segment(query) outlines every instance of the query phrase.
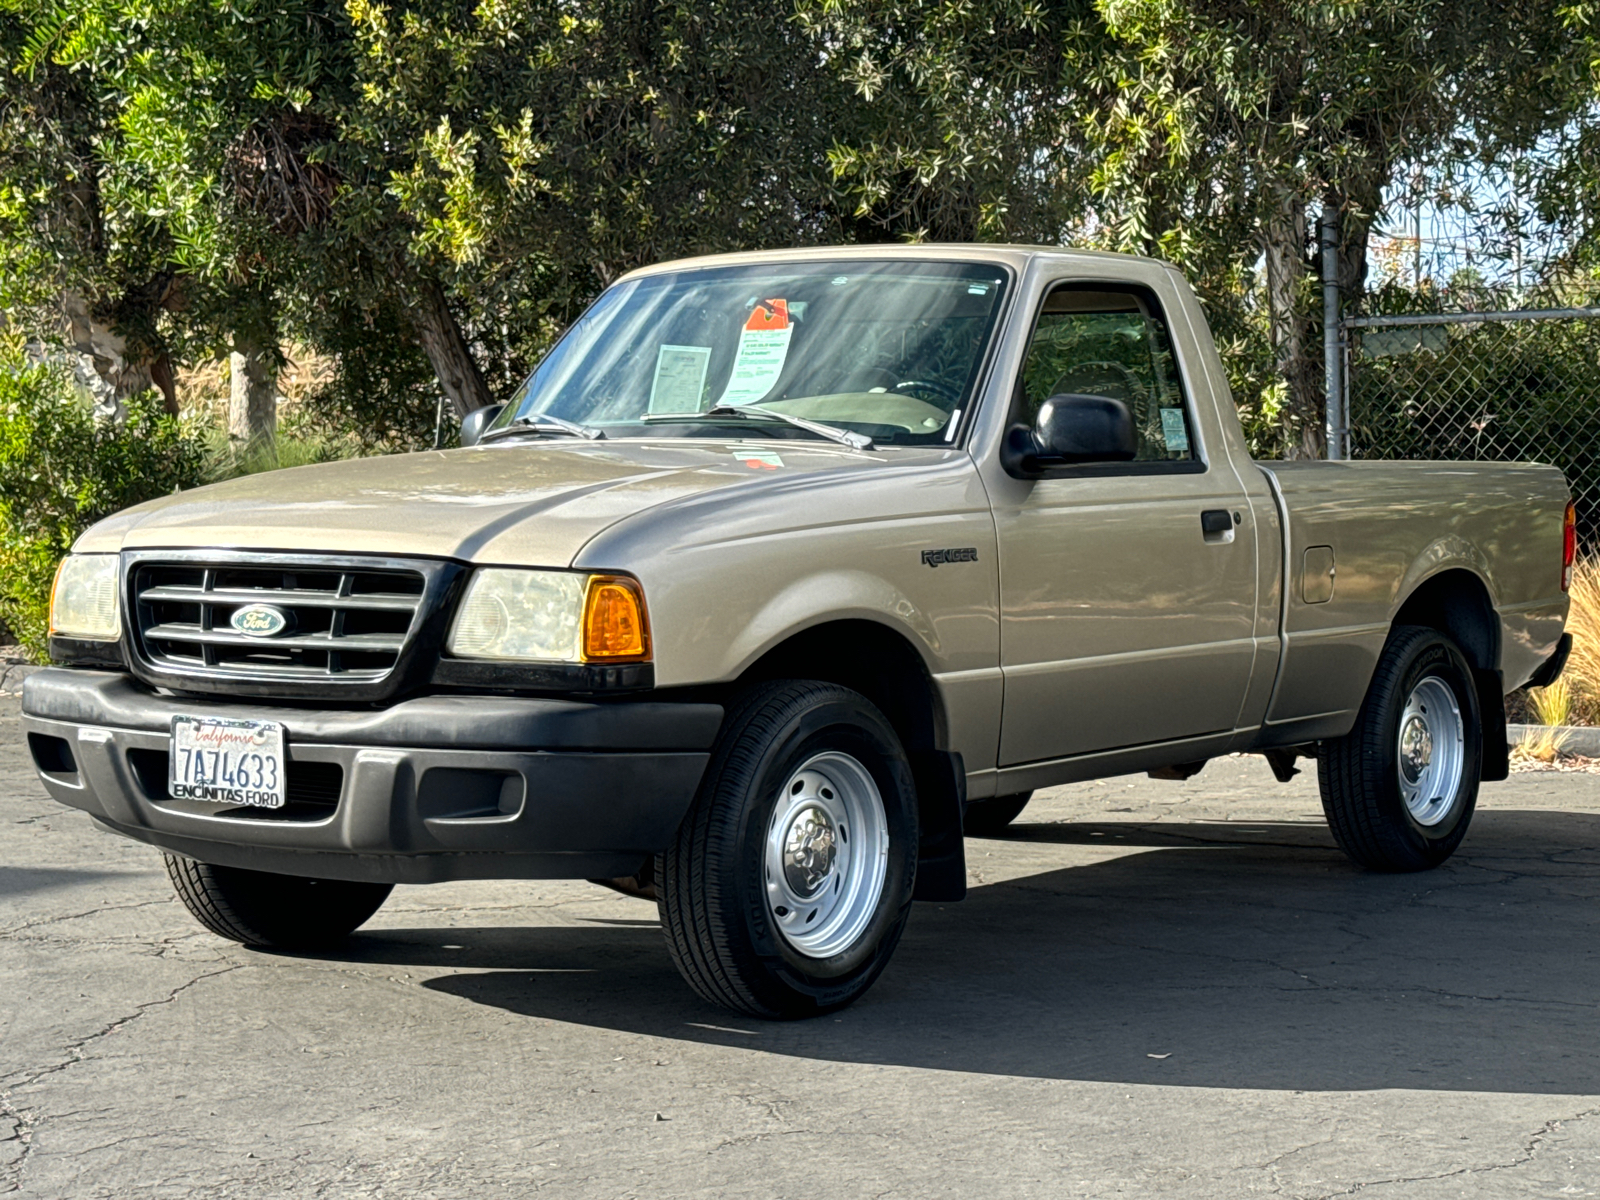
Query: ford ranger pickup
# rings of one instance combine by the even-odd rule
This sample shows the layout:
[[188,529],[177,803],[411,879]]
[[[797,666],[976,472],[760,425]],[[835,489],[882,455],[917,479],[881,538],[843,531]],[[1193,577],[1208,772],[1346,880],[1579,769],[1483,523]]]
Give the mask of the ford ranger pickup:
[[606,289],[508,400],[465,419],[459,448],[274,471],[178,494],[120,512],[87,531],[61,566],[52,601],[51,667],[27,679],[22,711],[32,757],[48,792],[110,830],[160,849],[177,893],[203,926],[244,944],[295,949],[337,942],[373,915],[395,884],[490,878],[591,878],[655,899],[674,963],[702,998],[757,1016],[792,1017],[831,1011],[861,996],[887,964],[916,899],[959,900],[967,887],[962,836],[1003,830],[1039,788],[1139,771],[1181,780],[1220,754],[1262,753],[1282,780],[1313,759],[1333,836],[1355,863],[1381,872],[1422,870],[1446,860],[1467,833],[1480,781],[1506,777],[1505,693],[1555,679],[1564,664],[1574,516],[1561,472],[1532,464],[1252,461],[1200,303],[1175,269],[1150,259],[1045,248],[939,245],[814,249],[708,257],[637,270]]

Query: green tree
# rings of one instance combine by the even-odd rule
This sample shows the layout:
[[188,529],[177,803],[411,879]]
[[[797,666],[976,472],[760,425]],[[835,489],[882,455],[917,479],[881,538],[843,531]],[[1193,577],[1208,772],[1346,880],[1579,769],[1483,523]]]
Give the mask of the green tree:
[[1079,126],[1085,97],[1063,47],[1093,39],[1100,22],[1090,0],[1052,4],[1021,0],[956,5],[910,0],[800,0],[796,14],[835,75],[854,89],[861,103],[839,105],[829,157],[837,185],[852,202],[850,234],[856,239],[1056,241],[1080,225],[1090,207],[1089,162]]
[[1086,71],[1098,67],[1105,98],[1091,116],[1088,134],[1099,159],[1096,187],[1118,211],[1117,244],[1131,249],[1165,249],[1180,229],[1210,241],[1220,233],[1240,252],[1260,254],[1267,327],[1283,398],[1283,448],[1315,456],[1322,452],[1322,372],[1315,236],[1318,215],[1328,207],[1338,223],[1338,281],[1344,295],[1358,300],[1364,289],[1369,232],[1397,170],[1410,163],[1468,155],[1476,138],[1516,139],[1548,122],[1559,101],[1548,80],[1547,64],[1566,47],[1557,4],[1536,2],[1513,6],[1382,0],[1305,5],[1257,2],[1185,3],[1168,0],[1107,0],[1102,9],[1117,52],[1108,56],[1100,43],[1083,59]]
[[[118,293],[101,279],[164,278],[171,299],[151,310],[152,343],[232,350],[270,361],[285,333],[337,351],[380,337],[401,361],[422,353],[459,414],[495,398],[604,284],[629,267],[672,255],[842,237],[826,155],[839,109],[860,101],[825,65],[810,35],[783,12],[736,5],[645,4],[619,0],[568,7],[531,0],[391,6],[369,0],[246,0],[221,7],[204,0],[1,0],[19,55],[8,88],[56,104],[80,90],[93,98],[73,111],[86,128],[79,173],[94,182],[93,228],[114,228],[98,252],[97,296]],[[40,234],[72,200],[41,185],[68,162],[65,138],[0,163],[20,252],[11,275],[40,291]],[[57,254],[52,286],[76,287],[92,254]],[[19,108],[13,131],[20,146],[29,119]]]
[[172,246],[160,221],[144,211],[130,211],[116,183],[106,177],[105,163],[122,158],[119,97],[105,92],[93,72],[75,69],[60,55],[60,24],[26,0],[0,0],[0,261],[0,308],[27,327],[65,324],[74,346],[94,357],[96,367],[121,396],[155,384],[173,401],[172,357],[160,327],[163,315],[182,303],[170,262]]
[[[860,55],[845,68],[864,96],[881,88],[894,97],[868,114],[877,125],[833,153],[840,175],[868,209],[881,204],[909,167],[917,192],[952,198],[923,229],[928,235],[1085,240],[1174,260],[1195,277],[1229,356],[1244,409],[1276,427],[1265,448],[1316,455],[1322,452],[1322,372],[1315,225],[1324,205],[1337,215],[1340,287],[1352,298],[1362,294],[1368,235],[1396,171],[1414,160],[1471,153],[1479,136],[1501,146],[1546,126],[1559,105],[1547,68],[1569,47],[1556,3],[1450,5],[1441,0],[1350,0],[1290,5],[1277,0],[1116,0],[1048,5],[1003,0],[960,6],[897,0],[866,4],[814,0],[801,11]],[[985,218],[975,227],[951,215],[976,212]]]

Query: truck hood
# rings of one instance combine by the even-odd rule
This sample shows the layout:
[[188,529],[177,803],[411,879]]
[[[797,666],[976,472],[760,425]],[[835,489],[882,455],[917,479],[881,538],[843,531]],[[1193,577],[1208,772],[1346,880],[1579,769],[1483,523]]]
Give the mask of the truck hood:
[[808,441],[522,441],[458,450],[368,458],[261,473],[147,502],[102,521],[79,539],[78,551],[205,548],[408,555],[555,567],[568,566],[586,543],[604,529],[637,513],[716,490],[734,493],[792,483],[797,476],[881,471],[889,461],[947,459],[953,450],[905,448],[879,453]]

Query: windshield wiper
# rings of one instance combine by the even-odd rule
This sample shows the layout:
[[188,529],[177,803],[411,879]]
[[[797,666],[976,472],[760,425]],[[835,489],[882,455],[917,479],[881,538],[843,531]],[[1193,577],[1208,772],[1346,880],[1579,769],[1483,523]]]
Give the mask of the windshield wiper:
[[689,413],[654,413],[643,416],[645,422],[678,420],[735,415],[747,418],[773,418],[813,433],[828,440],[860,450],[873,449],[875,444],[869,436],[805,418],[755,405],[739,404],[718,404],[707,410]]
[[562,433],[590,440],[602,440],[607,437],[603,430],[546,414],[538,414],[515,419],[505,428],[492,431],[480,439],[480,443],[522,432],[547,433]]

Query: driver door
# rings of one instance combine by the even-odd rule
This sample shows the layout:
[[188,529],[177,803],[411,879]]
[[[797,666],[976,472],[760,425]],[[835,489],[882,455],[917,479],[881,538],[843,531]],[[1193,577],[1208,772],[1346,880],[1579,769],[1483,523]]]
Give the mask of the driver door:
[[1173,340],[1155,292],[1145,288],[1110,283],[1060,285],[1049,294],[1038,318],[1018,389],[1016,420],[1029,423],[1048,396],[1069,391],[1112,397],[1129,405],[1140,444],[1136,461],[1068,467],[1009,492],[1018,502],[996,505],[1000,566],[1004,706],[999,764],[1011,766],[1232,731],[1252,673],[1256,587],[1254,539],[1238,528],[1251,514],[1244,489],[1226,461],[1208,463],[1192,398],[1186,395]]

